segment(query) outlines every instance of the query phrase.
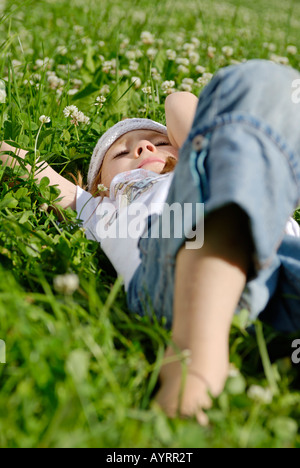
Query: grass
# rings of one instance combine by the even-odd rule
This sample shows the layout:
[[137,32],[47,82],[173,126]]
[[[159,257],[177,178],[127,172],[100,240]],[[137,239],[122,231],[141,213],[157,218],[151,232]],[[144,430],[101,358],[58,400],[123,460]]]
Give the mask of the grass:
[[[43,205],[52,205],[59,195],[46,178],[38,185],[33,178],[22,179],[23,170],[2,167],[0,171],[0,338],[6,344],[6,364],[0,364],[0,447],[299,447],[300,398],[298,368],[291,363],[292,337],[283,337],[259,323],[250,329],[247,311],[235,317],[230,336],[230,356],[235,368],[224,390],[209,412],[210,427],[201,429],[194,420],[168,420],[153,401],[164,348],[169,336],[162,324],[131,316],[127,309],[124,291],[112,267],[96,243],[87,240],[72,211],[63,209],[63,222],[44,210]],[[7,100],[0,105],[0,137],[28,150],[31,163],[39,156],[65,176],[78,170],[86,174],[92,150],[103,131],[123,117],[146,116],[164,123],[164,99],[163,82],[173,80],[175,89],[187,89],[198,95],[211,74],[223,66],[253,58],[270,58],[300,68],[300,3],[284,0],[265,1],[202,1],[181,2],[177,0],[130,1],[62,0],[1,1],[0,34],[0,76],[5,82]],[[76,274],[81,285],[71,294],[54,288],[55,277],[68,273]],[[91,119],[88,124],[75,127],[62,113],[67,105],[75,105]],[[41,125],[40,115],[50,116],[52,122]],[[106,97],[103,106],[94,106],[99,95]],[[131,82],[137,76],[141,81],[140,88]],[[146,86],[151,88],[151,94],[142,91]],[[294,217],[300,221],[299,210]]]

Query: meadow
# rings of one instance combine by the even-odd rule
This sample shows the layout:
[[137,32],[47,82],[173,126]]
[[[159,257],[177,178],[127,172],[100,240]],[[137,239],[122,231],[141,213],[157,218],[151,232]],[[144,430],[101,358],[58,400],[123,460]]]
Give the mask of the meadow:
[[[194,420],[168,419],[154,401],[164,349],[171,336],[163,324],[130,315],[122,283],[97,243],[87,240],[74,211],[61,210],[62,222],[49,208],[59,196],[59,191],[45,178],[38,184],[33,173],[24,179],[25,166],[16,169],[0,165],[0,339],[0,444],[1,448],[22,447],[46,448],[61,447],[164,447],[177,448],[220,447],[299,447],[300,390],[299,367],[291,361],[293,337],[280,335],[259,322],[251,324],[246,310],[234,318],[230,336],[231,372],[224,391],[208,411],[209,427],[201,428]],[[149,117],[164,124],[164,100],[169,93],[183,89],[198,95],[219,68],[254,58],[268,59],[300,69],[300,2],[295,0],[226,0],[193,0],[186,2],[175,0],[100,0],[0,0],[0,138],[28,151],[28,161],[34,164],[37,158],[45,160],[57,171],[71,180],[78,170],[86,177],[90,157],[97,140],[106,129],[124,117]],[[75,122],[65,108],[72,105],[82,113]],[[300,223],[300,211],[296,211],[295,217]]]

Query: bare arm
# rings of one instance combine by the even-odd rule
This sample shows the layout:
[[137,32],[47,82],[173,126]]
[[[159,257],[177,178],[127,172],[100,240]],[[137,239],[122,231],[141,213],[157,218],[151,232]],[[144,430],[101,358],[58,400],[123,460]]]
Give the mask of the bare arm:
[[[76,208],[76,185],[66,179],[60,175],[55,171],[47,164],[44,161],[42,164],[38,162],[37,169],[41,164],[44,169],[41,172],[37,171],[35,176],[39,181],[44,177],[48,177],[50,181],[50,185],[57,185],[61,193],[62,200],[59,203],[60,206],[65,209],[69,207],[75,210]],[[3,152],[13,152],[18,156],[25,160],[27,152],[21,149],[17,149],[4,142],[2,142],[0,146],[0,160],[8,166],[14,167],[15,165],[19,165],[18,161],[12,156],[7,154],[3,154]],[[30,171],[32,167],[28,164],[26,164],[26,168]]]
[[188,136],[190,130],[193,122],[198,102],[197,98],[194,94],[187,92],[177,92],[172,94],[171,94],[166,98],[165,105],[166,119],[168,134],[171,143],[174,147],[179,148],[181,147]]

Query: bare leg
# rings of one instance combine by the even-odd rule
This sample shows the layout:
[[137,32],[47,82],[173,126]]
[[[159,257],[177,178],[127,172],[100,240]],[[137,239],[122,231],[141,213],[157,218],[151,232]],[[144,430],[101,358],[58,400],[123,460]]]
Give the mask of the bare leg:
[[[198,250],[181,249],[177,257],[176,263],[173,332],[173,341],[181,350],[189,349],[191,353],[183,396],[179,410],[182,415],[196,415],[200,423],[205,423],[205,416],[201,409],[209,406],[210,401],[207,395],[208,388],[214,396],[222,392],[228,372],[228,343],[232,318],[245,285],[251,257],[251,242],[245,214],[235,205],[228,205],[212,214],[205,222],[205,239],[204,246]],[[177,362],[163,366],[161,373],[161,388],[157,396],[157,401],[170,416],[174,416],[178,409],[179,397],[182,374],[181,365]],[[167,348],[166,357],[174,355],[172,348]]]

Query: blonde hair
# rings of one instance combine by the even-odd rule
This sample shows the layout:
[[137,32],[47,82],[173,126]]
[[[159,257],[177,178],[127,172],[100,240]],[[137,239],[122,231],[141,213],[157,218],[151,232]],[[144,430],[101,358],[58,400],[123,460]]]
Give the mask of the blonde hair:
[[[84,183],[83,178],[83,177],[80,171],[78,169],[76,177],[73,173],[68,173],[68,174],[74,181],[76,185],[77,185],[84,190],[88,190],[88,185]],[[99,184],[101,184],[101,177],[102,167],[94,180],[89,192],[94,196],[99,192],[98,187]]]
[[[90,188],[89,188],[89,192],[94,196],[98,195],[104,197],[104,196],[103,192],[99,194],[99,190],[98,186],[102,183],[101,181],[102,173],[102,169],[103,165],[101,167]],[[164,168],[160,174],[165,174],[173,171],[178,162],[176,158],[170,156],[170,157],[167,158]],[[72,177],[76,184],[84,190],[85,190],[89,187],[83,183],[83,177],[80,171],[77,171],[77,178],[74,174],[70,173],[68,174]]]

